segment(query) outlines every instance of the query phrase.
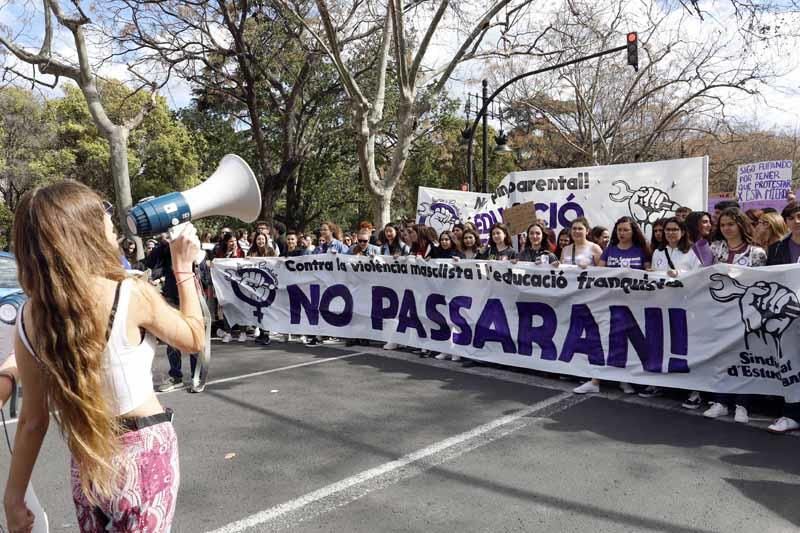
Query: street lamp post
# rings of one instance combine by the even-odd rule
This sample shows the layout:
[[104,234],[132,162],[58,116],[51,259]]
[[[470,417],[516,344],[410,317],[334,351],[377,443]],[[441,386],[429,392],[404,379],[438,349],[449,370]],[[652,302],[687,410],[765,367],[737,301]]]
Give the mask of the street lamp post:
[[638,41],[636,33],[629,33],[627,39],[627,44],[588,55],[540,69],[524,73],[516,76],[504,83],[487,98],[488,88],[487,80],[482,81],[482,105],[470,127],[464,130],[463,135],[467,144],[467,170],[469,191],[474,189],[473,142],[478,122],[483,120],[482,140],[483,144],[483,192],[488,192],[488,152],[487,148],[488,138],[487,110],[495,98],[505,89],[512,84],[522,79],[539,74],[625,50],[628,50],[628,62],[638,71],[638,59],[635,54],[632,55],[631,49],[636,47]]
[[[471,137],[471,131],[469,128],[471,112],[473,111],[473,101],[475,102],[474,107],[475,112],[482,108],[484,109],[482,116],[482,166],[484,185],[485,190],[488,186],[488,159],[489,155],[488,146],[488,119],[500,119],[502,128],[503,115],[501,110],[495,108],[494,104],[487,104],[488,96],[488,81],[483,79],[482,88],[482,95],[470,93],[467,96],[467,102],[465,106],[465,111],[467,118],[467,125],[462,132],[462,140],[465,144]],[[468,172],[470,179],[468,186],[468,190],[474,190],[474,184],[472,180],[474,176],[474,162],[470,158],[471,168]],[[503,142],[507,137],[502,133],[494,138],[496,142]],[[498,144],[497,152],[503,151]]]

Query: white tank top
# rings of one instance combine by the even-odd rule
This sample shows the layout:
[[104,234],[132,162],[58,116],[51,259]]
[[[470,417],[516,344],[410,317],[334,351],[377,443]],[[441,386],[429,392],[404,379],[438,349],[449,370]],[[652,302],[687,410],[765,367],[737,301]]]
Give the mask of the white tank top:
[[594,257],[592,254],[592,246],[588,243],[584,244],[581,248],[576,248],[574,243],[569,246],[571,250],[567,253],[562,252],[561,263],[565,265],[586,266],[594,266]]
[[[127,321],[130,299],[134,281],[130,278],[121,282],[116,310],[107,345],[103,353],[105,382],[108,393],[112,399],[114,411],[117,416],[130,412],[144,403],[153,391],[152,364],[157,343],[156,338],[147,332],[141,344],[131,346],[127,339]],[[29,341],[23,321],[23,306],[18,315],[18,333],[24,345],[35,358],[41,361],[34,351]]]

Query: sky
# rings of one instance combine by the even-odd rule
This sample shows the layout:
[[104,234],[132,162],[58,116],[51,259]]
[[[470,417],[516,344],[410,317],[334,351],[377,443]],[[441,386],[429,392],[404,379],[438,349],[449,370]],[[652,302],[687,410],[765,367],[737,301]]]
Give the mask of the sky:
[[[775,52],[765,47],[757,52],[775,63],[780,74],[766,86],[762,86],[759,98],[732,93],[725,96],[730,103],[730,110],[736,118],[750,122],[756,121],[761,128],[783,130],[800,129],[800,107],[798,103],[800,82],[800,54],[790,54],[796,47],[789,46]],[[685,31],[701,33],[720,29],[736,36],[736,23],[727,0],[708,0],[700,3],[706,12],[705,20],[694,18],[687,21],[685,15],[682,27]],[[13,31],[25,30],[23,42],[35,47],[42,35],[41,16],[31,15],[20,6],[29,4],[11,3],[7,0],[0,0],[0,24]],[[480,93],[480,80],[485,74],[486,66],[476,62],[462,66],[447,86],[451,96],[460,99],[468,92]],[[459,42],[460,36],[456,31],[446,31],[438,35],[426,57],[427,65],[439,65],[451,58]],[[191,89],[184,81],[174,78],[160,91],[172,108],[180,108],[191,103]],[[56,36],[54,48],[57,53],[69,59],[75,59],[70,35],[62,33]],[[123,78],[127,75],[125,66],[120,64],[104,65],[100,70],[101,76]],[[669,35],[672,29],[665,27],[664,36]],[[622,52],[615,61],[625,61]],[[24,26],[20,25],[23,20],[29,23]],[[630,5],[635,5],[636,1],[632,0]],[[24,72],[30,72],[29,66]]]

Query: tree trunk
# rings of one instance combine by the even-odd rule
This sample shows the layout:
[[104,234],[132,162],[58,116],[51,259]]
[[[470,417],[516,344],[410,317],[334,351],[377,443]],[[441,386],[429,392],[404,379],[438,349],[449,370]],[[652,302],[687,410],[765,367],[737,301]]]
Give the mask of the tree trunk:
[[110,148],[110,163],[116,198],[116,205],[119,211],[117,215],[119,225],[121,230],[127,238],[131,239],[136,243],[137,255],[137,260],[142,260],[144,256],[143,244],[140,236],[134,236],[127,224],[127,214],[132,205],[132,199],[129,172],[127,146],[129,131],[125,126],[116,126],[107,138]]
[[373,194],[374,199],[373,216],[374,220],[373,222],[376,228],[382,228],[391,221],[391,206],[394,189],[392,188],[384,189],[383,194]]
[[259,220],[263,220],[267,221],[272,222],[274,217],[274,203],[271,198],[272,194],[271,186],[269,178],[265,181],[265,184],[269,189],[269,190],[262,192],[262,206],[261,211],[259,215]]
[[293,173],[287,182],[286,189],[286,209],[285,218],[287,229],[299,229],[301,212],[300,197],[301,189],[297,173]]
[[132,235],[127,226],[127,212],[132,205],[132,200],[129,173],[127,148],[128,136],[129,132],[126,128],[117,126],[107,138],[110,148],[110,163],[116,198],[116,204],[119,210],[117,214],[119,223],[126,235]]

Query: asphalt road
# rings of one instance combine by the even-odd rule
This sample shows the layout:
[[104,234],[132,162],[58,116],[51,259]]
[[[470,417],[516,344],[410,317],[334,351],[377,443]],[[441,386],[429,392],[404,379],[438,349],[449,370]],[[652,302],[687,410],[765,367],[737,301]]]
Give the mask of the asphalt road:
[[[265,349],[250,342],[215,345],[211,382],[203,395],[182,390],[160,395],[161,402],[175,410],[181,457],[181,489],[173,531],[407,532],[502,531],[790,532],[800,530],[800,437],[771,435],[763,430],[767,416],[757,417],[752,426],[710,419],[679,409],[677,400],[628,398],[612,388],[589,398],[568,393],[575,383],[496,367],[463,368],[460,364],[364,347],[325,346],[314,348],[275,342]],[[51,518],[51,532],[77,530],[69,489],[68,455],[53,423],[34,474],[35,487]],[[8,472],[8,454],[0,454],[0,471]]]

